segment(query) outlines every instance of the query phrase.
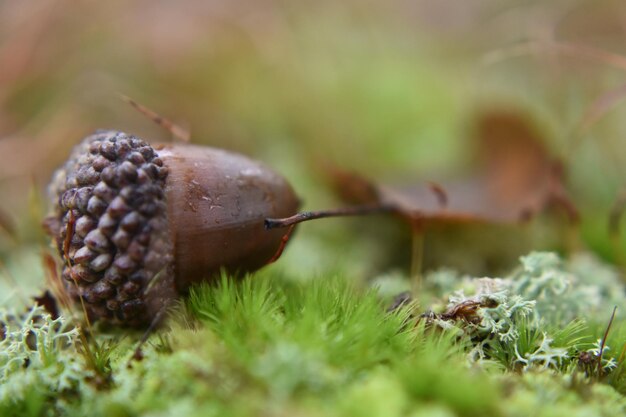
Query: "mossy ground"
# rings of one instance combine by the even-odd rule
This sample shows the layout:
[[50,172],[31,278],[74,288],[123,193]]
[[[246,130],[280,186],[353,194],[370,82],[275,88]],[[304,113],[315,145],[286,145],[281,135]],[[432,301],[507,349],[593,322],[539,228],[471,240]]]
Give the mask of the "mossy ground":
[[[0,236],[0,304],[4,326],[0,343],[0,416],[243,415],[554,416],[625,415],[624,346],[626,335],[623,270],[626,263],[626,233],[610,237],[606,226],[608,213],[626,180],[626,124],[619,103],[623,93],[625,42],[621,0],[522,2],[514,0],[464,2],[325,0],[312,2],[243,0],[166,2],[142,1],[73,2],[53,0],[33,2],[0,2],[0,178]],[[552,152],[564,162],[568,189],[582,216],[576,230],[543,216],[522,227],[474,225],[466,229],[429,230],[424,238],[425,275],[419,288],[408,274],[411,250],[409,232],[383,217],[302,224],[278,263],[240,282],[198,287],[177,306],[165,328],[152,335],[142,350],[143,360],[131,360],[141,333],[95,326],[91,335],[75,331],[69,316],[55,322],[41,317],[33,322],[23,319],[46,282],[40,254],[50,246],[39,227],[47,209],[45,187],[74,144],[98,128],[120,129],[154,142],[171,140],[170,135],[118,100],[121,92],[191,129],[193,142],[239,151],[268,164],[287,177],[309,210],[343,205],[329,190],[324,179],[328,164],[355,170],[381,182],[413,184],[463,177],[474,156],[471,144],[480,115],[505,108],[534,126]],[[477,273],[508,276],[507,293],[478,296],[487,304],[498,301],[498,308],[486,309],[472,325],[437,319],[416,324],[419,314],[444,311],[451,296],[459,300],[473,296],[478,282],[462,276]],[[390,314],[386,312],[394,295],[412,289],[415,303]],[[615,305],[618,309],[598,372],[597,349]],[[520,265],[518,256],[545,248],[561,253],[563,263],[553,256],[530,256]]]
[[[69,323],[40,318],[44,311],[36,308],[26,319],[5,313],[3,317],[5,339],[1,343],[0,416],[90,415],[95,416],[227,415],[378,416],[500,416],[623,415],[626,411],[626,368],[621,351],[626,342],[626,323],[618,318],[613,324],[603,356],[602,372],[598,372],[596,355],[590,364],[581,362],[581,352],[593,352],[594,343],[603,336],[612,308],[609,300],[624,299],[623,286],[613,279],[598,287],[595,298],[573,301],[570,296],[586,286],[573,261],[563,266],[553,254],[531,254],[510,280],[539,288],[538,303],[531,303],[526,315],[511,314],[524,300],[507,291],[499,305],[479,313],[501,325],[490,329],[486,319],[473,329],[468,323],[450,321],[443,327],[418,316],[426,309],[413,302],[393,312],[386,311],[390,301],[382,295],[379,287],[356,286],[340,274],[295,281],[278,272],[258,273],[237,283],[225,275],[217,285],[200,285],[173,309],[166,328],[152,334],[138,358],[134,353],[140,334],[97,327],[86,345]],[[570,321],[546,306],[540,308],[542,294],[548,293],[569,273],[568,290],[553,298],[553,305],[570,302],[572,309],[584,308],[588,315]],[[437,301],[447,282],[442,273],[426,277],[421,294]],[[451,286],[469,291],[475,281],[465,277]],[[513,328],[518,337],[498,338]],[[482,357],[472,353],[480,344]],[[597,262],[597,273],[608,273]],[[502,326],[505,315],[511,328]],[[605,290],[619,291],[609,295]]]

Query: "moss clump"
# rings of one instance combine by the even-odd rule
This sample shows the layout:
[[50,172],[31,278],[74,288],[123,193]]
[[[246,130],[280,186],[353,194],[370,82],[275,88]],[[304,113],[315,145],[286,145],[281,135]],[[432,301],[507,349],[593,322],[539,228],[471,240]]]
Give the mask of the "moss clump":
[[[581,316],[563,325],[559,315],[547,314],[539,308],[541,297],[530,301],[521,282],[535,280],[543,274],[558,276],[555,270],[567,270],[568,290],[575,292],[583,280],[573,268],[574,262],[563,262],[546,254],[532,254],[525,258],[521,269],[500,280],[462,278],[434,287],[431,276],[423,290],[435,297],[446,294],[452,305],[472,299],[485,301],[471,320],[426,320],[418,318],[425,309],[411,302],[389,314],[376,289],[355,288],[341,275],[298,283],[278,273],[263,272],[237,283],[225,277],[215,286],[198,285],[172,315],[168,328],[153,335],[142,349],[142,360],[131,360],[138,335],[104,334],[101,328],[85,348],[79,341],[80,333],[62,318],[53,320],[38,306],[25,315],[5,313],[2,346],[2,395],[0,401],[1,415],[40,416],[70,415],[123,416],[187,414],[191,416],[238,415],[372,416],[376,415],[511,416],[534,414],[554,416],[579,412],[610,416],[626,413],[623,363],[619,352],[625,341],[622,323],[618,319],[607,343],[613,349],[604,352],[601,373],[580,365],[581,352],[598,359],[596,340],[603,335],[607,319],[599,307],[597,315]],[[27,340],[32,331],[40,336],[35,346]],[[107,384],[98,383],[98,374],[108,376]],[[554,298],[565,306],[570,297]],[[526,262],[540,266],[527,271]],[[544,280],[549,288],[553,279]],[[608,285],[622,285],[611,280]]]

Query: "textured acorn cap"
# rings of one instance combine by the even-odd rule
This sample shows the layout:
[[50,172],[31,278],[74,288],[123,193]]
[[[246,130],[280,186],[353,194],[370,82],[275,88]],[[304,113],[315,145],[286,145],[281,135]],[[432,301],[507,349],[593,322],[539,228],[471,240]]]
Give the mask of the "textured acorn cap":
[[134,326],[148,324],[165,305],[194,282],[211,279],[223,268],[229,271],[252,271],[266,264],[280,246],[283,231],[264,231],[263,220],[267,217],[289,216],[297,210],[298,200],[285,179],[263,165],[243,156],[217,149],[190,145],[162,145],[153,147],[139,138],[117,131],[100,131],[86,138],[76,147],[65,165],[57,171],[48,189],[53,203],[52,212],[45,222],[63,261],[62,275],[66,291],[74,301],[82,301],[91,319],[97,319]]
[[176,295],[172,265],[173,251],[168,229],[167,206],[164,191],[168,171],[152,147],[142,140],[121,132],[101,131],[85,139],[75,148],[67,162],[55,175],[49,189],[54,211],[45,221],[63,260],[62,275],[67,293],[75,300],[82,298],[91,319],[100,319],[132,325],[143,325],[170,299]]

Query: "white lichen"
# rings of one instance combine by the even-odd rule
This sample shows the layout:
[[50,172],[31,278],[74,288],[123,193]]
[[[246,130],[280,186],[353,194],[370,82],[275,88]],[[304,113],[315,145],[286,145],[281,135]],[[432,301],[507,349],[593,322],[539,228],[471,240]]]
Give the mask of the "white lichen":
[[24,398],[32,386],[44,386],[53,394],[76,388],[87,375],[81,360],[82,356],[77,354],[78,330],[62,317],[54,319],[41,306],[34,306],[23,315],[12,314],[4,310],[0,310],[0,324],[2,330],[0,336],[0,401],[10,400],[18,401]]
[[544,370],[550,368],[556,368],[563,364],[569,357],[568,350],[569,349],[551,346],[554,340],[548,336],[545,332],[542,332],[543,337],[539,345],[534,351],[521,354],[518,349],[518,345],[514,343],[515,355],[516,357],[515,362],[523,365],[522,368],[525,372],[531,369],[540,369]]
[[556,325],[565,324],[579,318],[588,318],[593,316],[606,314],[607,319],[613,306],[626,304],[626,298],[623,285],[620,281],[618,274],[614,271],[596,261],[588,255],[578,255],[569,263],[562,262],[556,254],[543,252],[534,252],[526,256],[521,257],[521,267],[507,281],[507,286],[513,294],[517,294],[527,299],[536,301],[536,316]]
[[[556,254],[535,252],[521,258],[521,267],[507,278],[475,278],[465,277],[458,282],[455,291],[451,291],[445,312],[433,315],[432,322],[443,329],[456,329],[472,344],[467,357],[472,362],[497,359],[508,367],[523,371],[534,369],[555,369],[577,364],[580,353],[585,351],[592,357],[598,358],[601,342],[587,350],[588,345],[580,344],[576,336],[584,319],[602,320],[603,316],[615,304],[626,305],[623,287],[616,272],[606,267],[602,268],[589,256],[581,256],[568,263],[563,262]],[[607,356],[605,347],[601,366],[607,372],[616,367],[615,359]],[[430,280],[435,279],[446,287],[450,286],[449,272],[430,275]],[[554,335],[560,332],[562,336],[556,344]]]

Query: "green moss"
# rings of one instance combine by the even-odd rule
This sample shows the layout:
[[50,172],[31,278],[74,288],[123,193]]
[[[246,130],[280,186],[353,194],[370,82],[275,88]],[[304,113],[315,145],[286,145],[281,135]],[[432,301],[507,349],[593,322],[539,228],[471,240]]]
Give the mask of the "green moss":
[[[275,272],[263,272],[237,282],[224,275],[217,285],[194,287],[188,299],[176,308],[167,328],[152,335],[142,350],[142,360],[131,359],[139,335],[97,332],[86,348],[80,342],[80,333],[63,318],[52,320],[39,306],[27,314],[3,313],[2,320],[0,408],[2,415],[37,416],[50,415],[137,416],[141,415],[240,416],[297,414],[307,416],[370,416],[381,415],[502,416],[583,414],[618,415],[626,411],[623,362],[619,362],[619,348],[624,342],[624,330],[619,320],[604,352],[602,375],[595,372],[595,362],[587,369],[578,363],[581,352],[597,355],[596,340],[601,327],[586,324],[583,316],[562,326],[557,319],[540,311],[535,300],[525,300],[526,290],[514,295],[514,288],[530,288],[520,283],[546,274],[558,276],[553,268],[567,268],[571,292],[587,282],[577,275],[576,261],[564,263],[545,254],[532,254],[523,261],[537,266],[534,270],[524,267],[505,280],[440,279],[453,272],[439,272],[440,284],[432,289],[449,293],[453,304],[471,298],[472,290],[498,301],[479,310],[480,322],[448,322],[443,330],[418,317],[422,309],[412,303],[390,314],[378,294],[383,278],[371,289],[355,286],[339,275],[298,282]],[[497,289],[496,281],[507,288],[489,293],[485,288]],[[556,297],[557,302],[569,303],[572,299]],[[605,285],[619,285],[610,278]],[[433,277],[426,280],[426,292]],[[453,293],[454,287],[465,291]]]

